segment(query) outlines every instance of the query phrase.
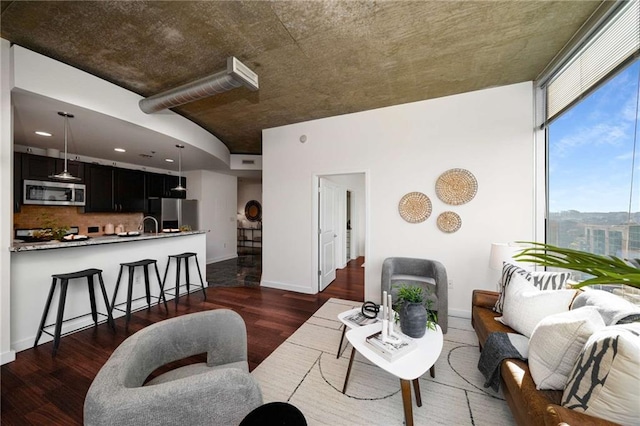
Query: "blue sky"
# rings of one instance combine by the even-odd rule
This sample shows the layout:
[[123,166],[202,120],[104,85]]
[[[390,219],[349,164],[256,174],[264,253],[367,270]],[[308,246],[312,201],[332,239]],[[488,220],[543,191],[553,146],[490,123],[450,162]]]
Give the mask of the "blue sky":
[[[628,211],[631,192],[631,175],[634,141],[634,129],[638,124],[636,118],[636,104],[638,93],[638,74],[640,70],[640,61],[636,60],[633,64],[625,69],[557,119],[551,123],[549,130],[549,211],[577,210],[583,212]],[[632,205],[632,212],[640,212],[640,139],[637,144],[636,151]]]

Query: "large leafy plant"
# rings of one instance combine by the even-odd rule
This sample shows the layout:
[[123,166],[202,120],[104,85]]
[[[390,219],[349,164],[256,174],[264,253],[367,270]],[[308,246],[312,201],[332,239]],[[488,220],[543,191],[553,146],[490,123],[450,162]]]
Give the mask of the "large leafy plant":
[[640,288],[640,268],[633,266],[629,263],[615,256],[599,255],[581,251],[559,247],[543,243],[529,242],[522,242],[529,245],[513,258],[519,261],[534,263],[544,266],[567,269],[585,273],[593,277],[579,283],[574,286],[578,288],[591,285],[602,284],[621,284]]

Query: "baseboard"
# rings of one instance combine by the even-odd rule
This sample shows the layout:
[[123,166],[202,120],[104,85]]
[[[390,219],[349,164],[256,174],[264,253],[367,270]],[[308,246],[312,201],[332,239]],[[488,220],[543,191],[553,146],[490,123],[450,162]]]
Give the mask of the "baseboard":
[[207,265],[210,264],[228,260],[234,259],[238,257],[236,253],[232,255],[225,256],[212,258],[211,259],[207,259],[206,262]]
[[464,310],[450,309],[448,311],[448,315],[462,318],[471,319],[471,311]]
[[316,294],[318,291],[314,291],[308,287],[304,287],[283,283],[261,280],[261,286],[271,288],[290,291],[307,294]]
[[9,350],[11,351],[4,352],[0,354],[0,365],[2,365],[15,361],[16,357],[16,352],[13,350]]

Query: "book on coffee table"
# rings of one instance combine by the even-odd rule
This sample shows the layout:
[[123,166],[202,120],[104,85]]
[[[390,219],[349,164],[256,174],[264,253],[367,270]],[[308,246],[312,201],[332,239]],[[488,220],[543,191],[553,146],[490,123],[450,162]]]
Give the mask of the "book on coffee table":
[[380,320],[377,318],[370,318],[365,316],[359,311],[345,317],[344,318],[347,322],[352,323],[354,327],[367,325],[375,323]]
[[372,350],[384,358],[389,361],[394,361],[417,348],[417,345],[415,341],[402,333],[396,333],[400,337],[400,341],[396,343],[386,342],[382,341],[382,332],[379,331],[365,338],[365,341]]

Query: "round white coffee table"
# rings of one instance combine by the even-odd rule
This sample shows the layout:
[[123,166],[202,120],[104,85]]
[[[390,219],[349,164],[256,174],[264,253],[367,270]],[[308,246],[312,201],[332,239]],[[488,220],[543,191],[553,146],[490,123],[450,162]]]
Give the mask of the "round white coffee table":
[[440,327],[436,325],[436,330],[427,329],[425,335],[421,338],[413,340],[417,343],[417,347],[400,358],[393,361],[388,361],[371,349],[365,341],[367,337],[381,330],[382,326],[380,322],[378,323],[350,329],[346,332],[346,337],[354,349],[351,355],[343,389],[343,393],[345,392],[355,352],[357,351],[374,364],[400,379],[405,418],[405,425],[413,426],[413,420],[411,396],[411,381],[413,383],[417,406],[422,405],[418,378],[431,369],[431,376],[434,377],[435,371],[433,367],[442,350],[443,344],[443,335]]

